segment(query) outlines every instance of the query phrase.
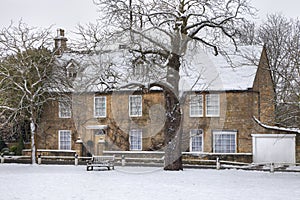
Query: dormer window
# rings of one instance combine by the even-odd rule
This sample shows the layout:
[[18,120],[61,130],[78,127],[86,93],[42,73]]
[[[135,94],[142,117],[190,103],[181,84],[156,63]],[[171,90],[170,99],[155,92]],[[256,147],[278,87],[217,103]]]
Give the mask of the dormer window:
[[142,59],[138,58],[140,59],[135,60],[133,63],[133,73],[135,76],[144,77],[148,74],[147,67]]
[[123,44],[119,44],[119,49],[127,49],[127,45]]
[[68,71],[67,74],[68,78],[76,78],[77,76],[77,72],[72,71]]
[[77,65],[74,60],[69,60],[71,61],[67,64],[66,69],[67,77],[71,79],[75,79],[77,76],[78,69]]

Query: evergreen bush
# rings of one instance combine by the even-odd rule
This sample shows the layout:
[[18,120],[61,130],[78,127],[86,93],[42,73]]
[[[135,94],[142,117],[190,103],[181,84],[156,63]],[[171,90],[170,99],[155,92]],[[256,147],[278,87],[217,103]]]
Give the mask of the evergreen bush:
[[3,139],[2,138],[1,136],[0,139],[0,150],[4,149],[2,148],[7,148],[7,146]]
[[23,150],[25,146],[24,145],[23,137],[21,136],[18,141],[18,143],[15,153],[17,155],[22,155],[22,150]]

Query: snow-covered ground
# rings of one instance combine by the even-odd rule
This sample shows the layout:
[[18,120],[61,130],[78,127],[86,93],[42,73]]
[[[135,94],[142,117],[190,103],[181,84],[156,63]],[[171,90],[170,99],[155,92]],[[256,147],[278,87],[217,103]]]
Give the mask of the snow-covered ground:
[[232,200],[275,200],[279,199],[300,200],[300,173],[282,173],[278,172],[274,173],[253,171],[231,170],[186,169],[178,172],[164,171],[160,168],[132,167],[118,167],[113,171],[86,171],[85,166],[68,166],[46,165],[35,166],[16,164],[0,164],[0,178],[1,182],[0,191],[0,200],[13,200],[17,199],[26,200],[73,200],[86,200],[90,199],[117,200],[169,200]]

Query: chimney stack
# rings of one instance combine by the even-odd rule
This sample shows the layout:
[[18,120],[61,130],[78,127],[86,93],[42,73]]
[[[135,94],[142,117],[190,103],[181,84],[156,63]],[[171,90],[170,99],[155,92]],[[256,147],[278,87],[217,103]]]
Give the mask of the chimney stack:
[[64,35],[64,30],[62,29],[57,29],[57,35],[54,39],[55,43],[55,48],[54,50],[56,55],[61,55],[67,48],[67,39]]

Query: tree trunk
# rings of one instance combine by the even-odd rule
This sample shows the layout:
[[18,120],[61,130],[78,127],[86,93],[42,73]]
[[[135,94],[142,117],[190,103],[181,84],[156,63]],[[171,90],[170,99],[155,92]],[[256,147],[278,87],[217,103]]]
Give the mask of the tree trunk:
[[35,138],[35,134],[36,126],[33,119],[31,119],[30,128],[31,126],[31,158],[32,164],[36,164],[36,153]]
[[168,68],[169,66],[168,72],[168,76],[167,81],[173,88],[166,89],[164,90],[166,113],[166,120],[164,129],[165,131],[165,159],[164,170],[183,170],[182,163],[182,155],[181,148],[182,130],[181,125],[182,119],[180,102],[178,98],[179,90],[178,92],[179,74],[180,60],[180,56],[173,53],[169,61]]

